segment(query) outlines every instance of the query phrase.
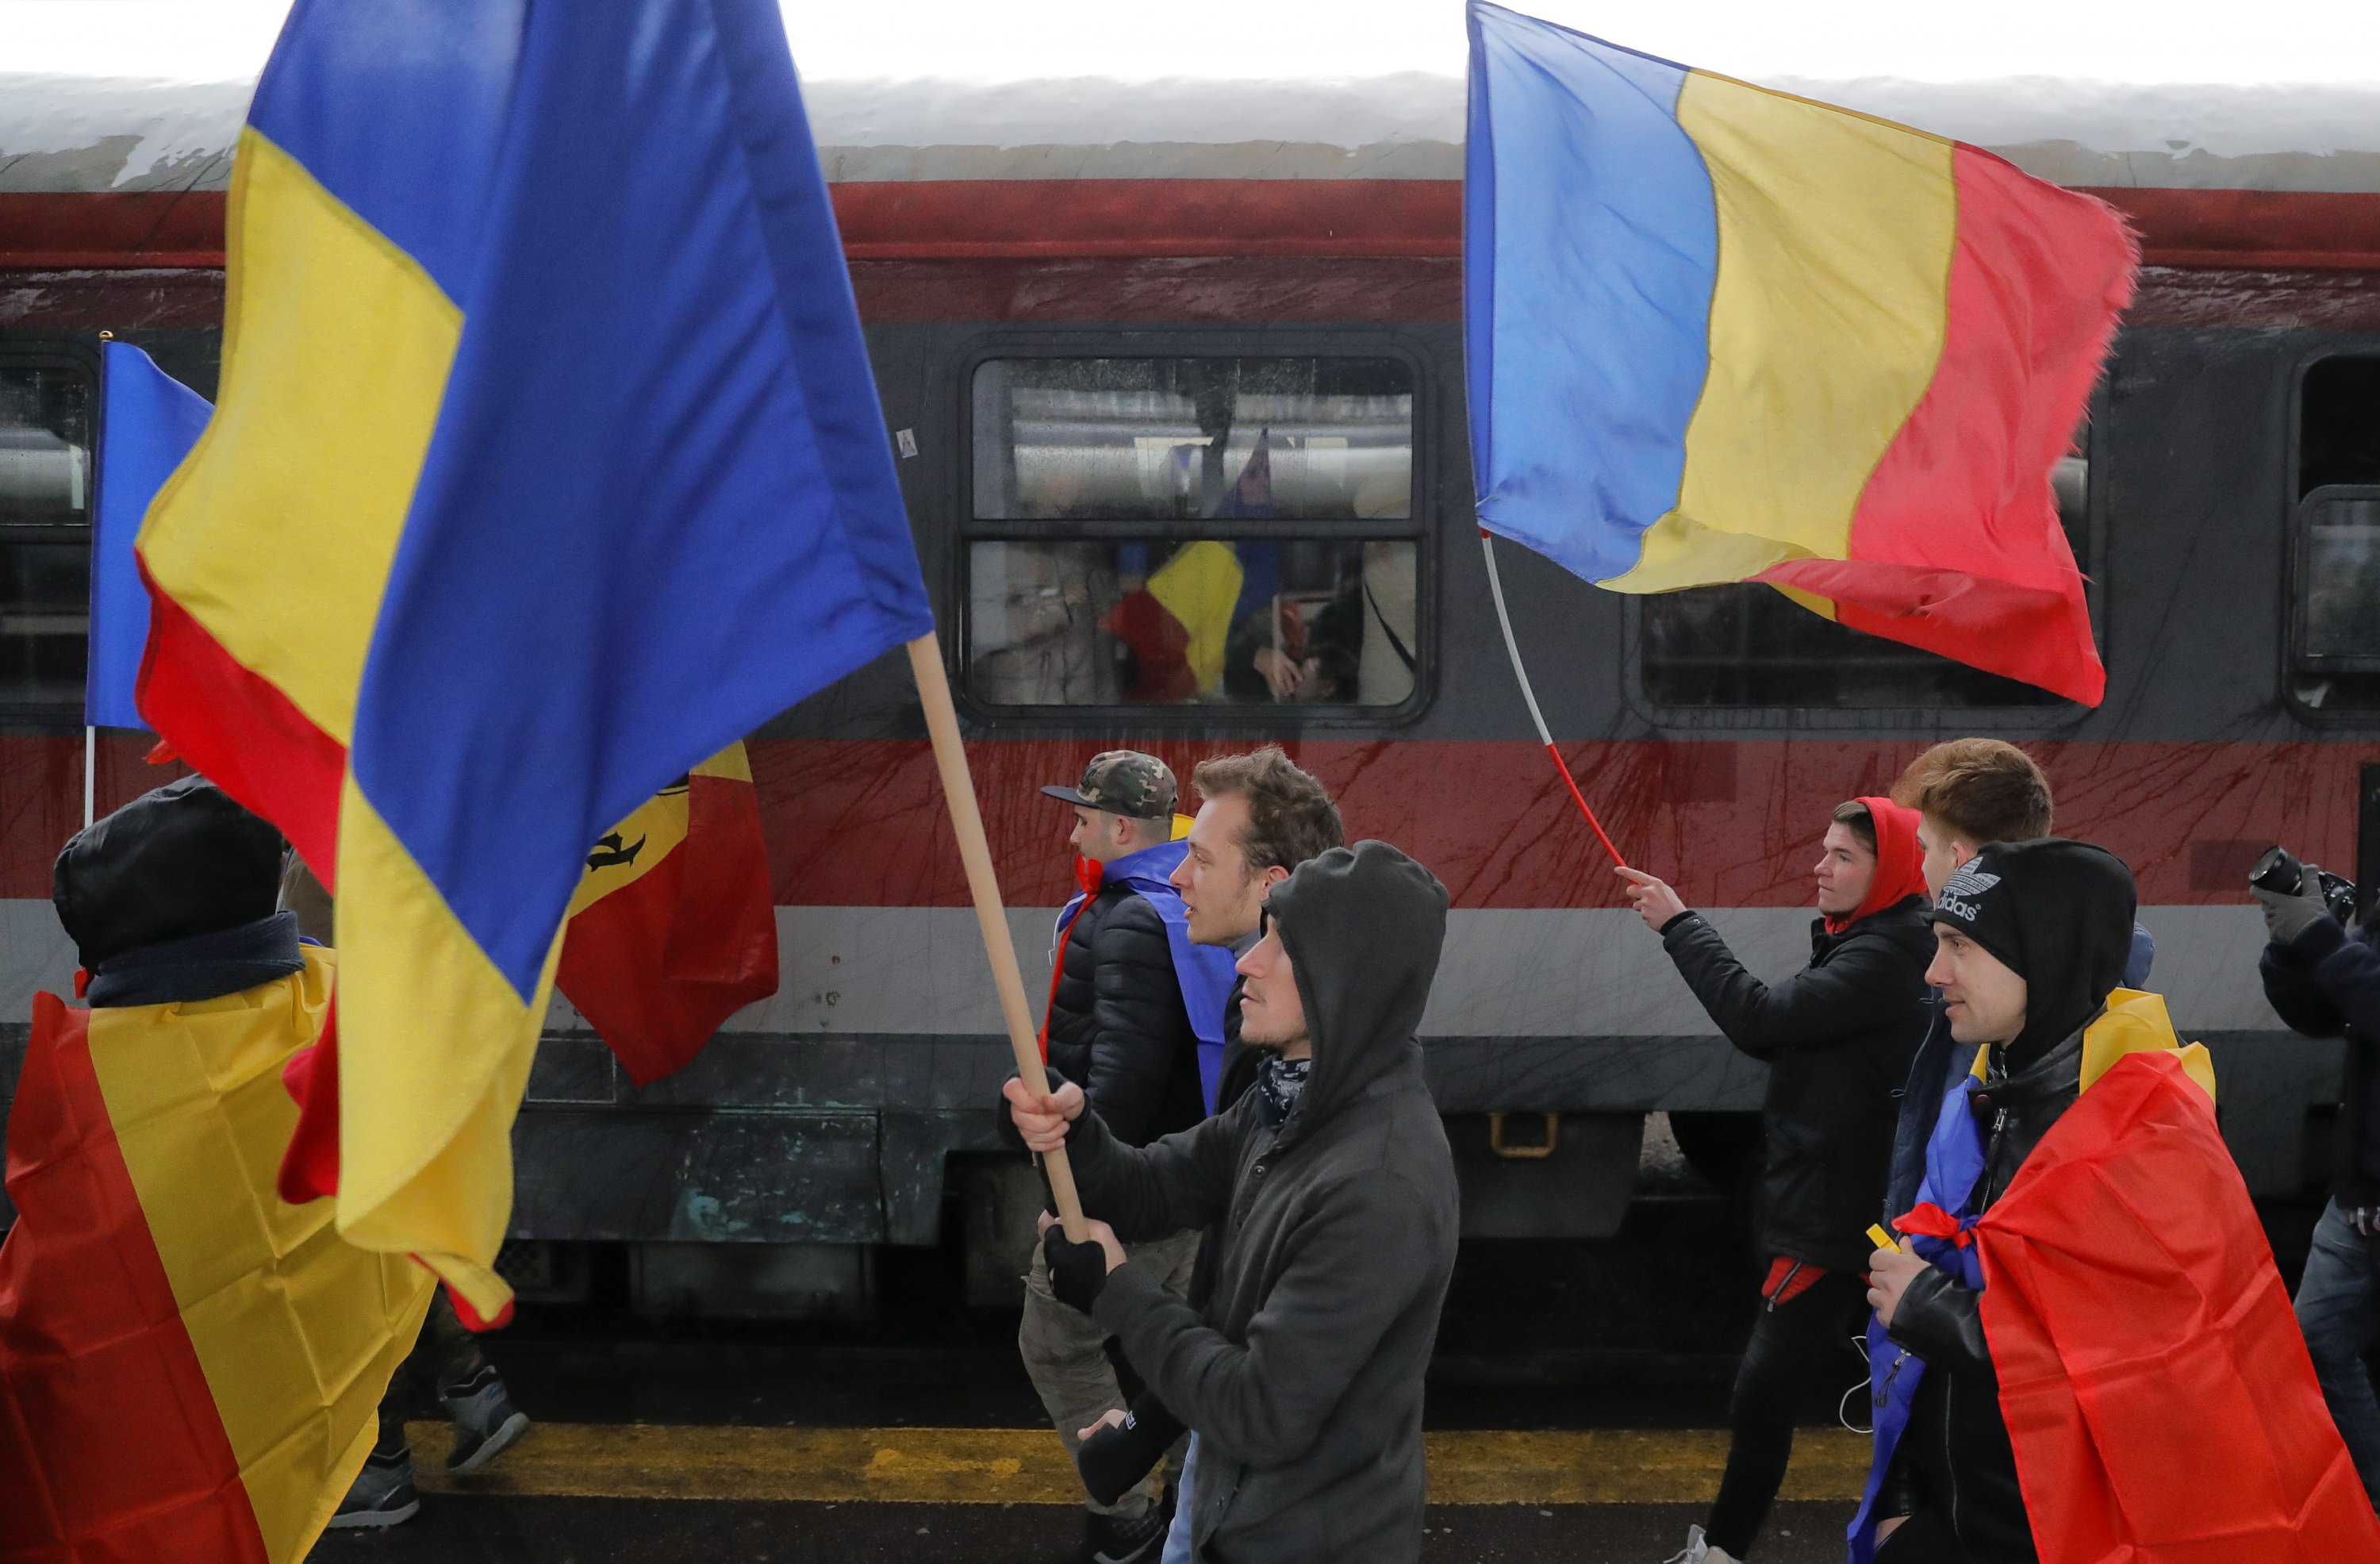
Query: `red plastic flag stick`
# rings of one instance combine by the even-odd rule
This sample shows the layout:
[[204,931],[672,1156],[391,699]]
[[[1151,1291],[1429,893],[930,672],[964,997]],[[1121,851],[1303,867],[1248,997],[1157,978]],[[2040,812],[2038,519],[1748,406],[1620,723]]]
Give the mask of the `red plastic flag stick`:
[[1480,534],[1491,594],[1512,665],[1537,735],[1547,750],[1569,792],[1597,839],[1616,866],[1626,868],[1626,862],[1583,795],[1564,760],[1551,738],[1520,655],[1501,588],[1490,534],[1483,528]]

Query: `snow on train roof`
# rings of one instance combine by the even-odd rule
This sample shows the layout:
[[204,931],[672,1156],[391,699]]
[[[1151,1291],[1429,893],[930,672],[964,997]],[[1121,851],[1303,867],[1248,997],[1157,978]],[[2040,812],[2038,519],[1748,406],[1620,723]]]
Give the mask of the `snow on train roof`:
[[[1199,0],[1196,7],[1115,7],[1110,0],[875,0],[864,6],[786,3],[786,19],[829,177],[847,181],[1046,177],[1460,177],[1463,47],[1459,0]],[[2151,27],[2132,8],[2077,0],[1998,0],[1992,29],[1891,0],[1831,0],[1827,7],[1778,7],[1769,0],[1538,0],[1527,7],[1654,50],[1988,146],[2034,173],[2068,185],[2380,192],[2380,83],[2325,79],[2380,58],[2380,8],[2312,0],[2262,0],[2252,28],[2224,0],[2168,0]],[[0,192],[223,188],[247,98],[288,0],[0,0]]]

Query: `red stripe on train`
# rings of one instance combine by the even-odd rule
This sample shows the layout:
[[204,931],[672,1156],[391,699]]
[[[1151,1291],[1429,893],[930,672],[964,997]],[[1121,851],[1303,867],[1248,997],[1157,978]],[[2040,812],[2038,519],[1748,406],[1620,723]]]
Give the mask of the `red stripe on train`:
[[[2352,872],[2362,746],[2316,743],[2121,742],[2028,744],[2052,775],[2061,831],[2104,843],[2135,867],[2146,904],[2244,903],[2246,868],[2273,841]],[[1923,744],[1858,739],[1568,743],[1561,748],[1621,851],[1704,906],[1802,906],[1828,812],[1840,800],[1882,791]],[[1390,838],[1430,864],[1465,908],[1619,907],[1608,866],[1540,747],[1531,741],[1292,741],[1284,747],[1333,788],[1352,836]],[[968,901],[925,741],[757,739],[748,743],[778,904],[962,907]],[[972,741],[968,751],[1007,898],[1017,906],[1057,906],[1067,893],[1064,809],[1038,793],[1040,784],[1075,778],[1101,741]],[[0,896],[46,898],[54,855],[79,825],[79,738],[0,738]],[[101,802],[112,808],[169,776],[139,764],[143,740],[110,738],[102,744]],[[1249,745],[1137,739],[1187,779],[1196,760]]]
[[[2134,866],[2146,904],[2244,904],[2246,868],[2273,841],[2352,872],[2362,746],[2316,743],[2123,742],[2029,744],[2052,775],[2061,831],[2104,843]],[[1884,790],[1922,743],[1858,739],[1590,743],[1561,746],[1621,851],[1704,906],[1803,906],[1828,813],[1841,800]],[[1609,869],[1540,747],[1530,741],[1293,741],[1284,747],[1333,788],[1352,836],[1390,838],[1430,864],[1464,908],[1619,907]],[[765,824],[775,900],[780,904],[963,907],[968,900],[925,741],[755,739],[748,746]],[[1057,906],[1067,893],[1064,809],[1038,793],[1040,784],[1073,779],[1101,742],[984,740],[968,746],[1006,897],[1016,906]],[[79,738],[0,738],[0,896],[46,898],[53,857],[79,824]],[[168,778],[139,764],[140,739],[103,743],[100,791],[109,808]],[[1136,739],[1187,777],[1196,760],[1248,745]]]
[[[859,181],[831,186],[847,252],[854,261],[1240,257],[1446,258],[1460,255],[1460,181],[1207,179]],[[2128,215],[2142,235],[2146,265],[2184,268],[2380,270],[2380,192],[2089,188]],[[223,266],[225,192],[0,192],[0,269]]]

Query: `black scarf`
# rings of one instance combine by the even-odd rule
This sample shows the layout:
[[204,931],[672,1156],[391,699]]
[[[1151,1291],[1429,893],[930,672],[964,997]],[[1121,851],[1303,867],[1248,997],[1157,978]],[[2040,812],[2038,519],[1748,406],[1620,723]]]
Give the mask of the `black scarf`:
[[303,968],[296,913],[285,911],[231,928],[139,947],[111,958],[91,970],[85,997],[94,1008],[200,1001],[235,993],[294,973]]

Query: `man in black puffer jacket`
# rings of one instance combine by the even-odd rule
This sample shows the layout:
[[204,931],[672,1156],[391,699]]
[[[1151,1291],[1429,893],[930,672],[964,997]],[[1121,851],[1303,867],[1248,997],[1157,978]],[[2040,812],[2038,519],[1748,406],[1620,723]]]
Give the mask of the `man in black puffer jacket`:
[[1719,1030],[1741,1051],[1770,1066],[1763,1113],[1767,1153],[1760,1187],[1759,1240],[1768,1266],[1756,1321],[1732,1391],[1730,1457],[1706,1527],[1692,1527],[1679,1564],[1726,1564],[1748,1556],[1786,1472],[1801,1394],[1853,1332],[1869,1243],[1864,1236],[1884,1191],[1896,1123],[1896,1095],[1928,1022],[1925,967],[1932,954],[1914,813],[1881,798],[1859,798],[1836,808],[1815,871],[1818,911],[1810,966],[1783,984],[1766,985],[1746,970],[1707,922],[1687,909],[1668,886],[1642,871],[1621,870],[1633,901]]
[[[1053,1226],[1044,1245],[1062,1295],[1118,1337],[1136,1371],[1200,1438],[1190,1534],[1193,1560],[1396,1564],[1419,1558],[1426,1479],[1422,1434],[1423,1382],[1455,1254],[1457,1189],[1443,1125],[1427,1089],[1415,1028],[1425,1008],[1444,938],[1447,891],[1427,871],[1388,844],[1370,840],[1307,861],[1269,896],[1269,932],[1241,960],[1245,1040],[1268,1050],[1257,1085],[1229,1111],[1139,1150],[1121,1144],[1070,1083],[1044,1101],[1012,1079],[1003,1094],[1028,1146],[1068,1150],[1094,1241],[1071,1245]],[[1202,1311],[1173,1294],[1117,1240],[1215,1222],[1226,1227],[1214,1296]]]
[[[1172,838],[1177,789],[1172,771],[1154,756],[1122,750],[1095,756],[1076,787],[1042,789],[1073,806],[1075,821],[1070,837],[1082,893],[1060,914],[1050,997],[1042,1035],[1046,1057],[1056,1072],[1083,1085],[1118,1138],[1135,1146],[1197,1123],[1206,1115],[1198,1057],[1202,1040],[1219,1053],[1224,1041],[1222,1011],[1233,980],[1229,949],[1192,945],[1181,897],[1169,879],[1186,850]],[[1125,1405],[1101,1332],[1050,1296],[1045,1265],[1037,1253],[1028,1276],[1018,1344],[1026,1367],[1070,1453],[1079,1448],[1080,1430]],[[1086,1494],[1091,1558],[1107,1564],[1153,1558],[1164,1533],[1163,1475],[1158,1473],[1108,1503]],[[1197,1252],[1196,1232],[1150,1235],[1135,1251],[1175,1291],[1186,1289]]]

